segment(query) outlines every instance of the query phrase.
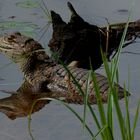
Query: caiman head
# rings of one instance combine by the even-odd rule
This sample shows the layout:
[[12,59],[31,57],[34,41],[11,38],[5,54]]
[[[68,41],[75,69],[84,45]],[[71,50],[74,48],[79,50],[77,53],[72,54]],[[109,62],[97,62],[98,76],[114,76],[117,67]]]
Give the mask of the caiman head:
[[42,47],[38,42],[31,38],[23,35],[20,34],[22,33],[16,32],[11,34],[10,34],[0,37],[0,52],[1,52],[7,56],[11,59],[16,63],[21,63],[21,65],[24,59],[25,61],[25,59],[30,57],[37,53],[39,54],[41,54],[36,56],[39,57],[40,57],[41,60],[41,55],[45,53]]

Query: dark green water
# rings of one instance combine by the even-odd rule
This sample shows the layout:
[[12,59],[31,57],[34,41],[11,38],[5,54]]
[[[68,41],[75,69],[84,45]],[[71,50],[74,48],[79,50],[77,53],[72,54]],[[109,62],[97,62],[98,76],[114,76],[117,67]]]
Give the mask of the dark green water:
[[[28,1],[24,0],[0,0],[0,34],[7,33],[15,31],[19,31],[27,35],[33,36],[36,39],[43,45],[46,47],[52,32],[50,27],[43,37],[42,36],[43,32],[42,31],[43,27],[46,25],[48,20],[44,12],[40,6],[35,1],[31,0]],[[90,139],[88,133],[83,131],[82,126],[75,116],[70,112],[63,106],[55,102],[53,102],[45,106],[46,107],[40,111],[32,115],[32,124],[33,134],[36,140],[88,140]],[[110,23],[122,22],[127,20],[129,8],[131,4],[130,0],[105,0],[94,0],[71,0],[77,11],[84,19],[93,24],[102,25],[107,25],[105,18],[107,18]],[[138,99],[140,99],[140,73],[139,75],[140,67],[140,56],[132,54],[125,53],[121,55],[120,60],[119,68],[120,72],[120,84],[123,85],[125,81],[127,86],[128,80],[130,78],[130,85],[129,87],[132,94],[130,98],[130,108],[131,120],[133,120],[135,110]],[[0,113],[0,140],[29,140],[31,139],[28,133],[28,123],[27,118],[19,118],[13,121],[7,118],[4,114]],[[0,89],[12,90],[16,90],[20,85],[23,79],[22,75],[15,64],[13,64],[3,67],[6,64],[10,63],[10,61],[2,55],[0,55],[0,74],[0,78],[5,79],[0,81]],[[46,6],[51,10],[52,9],[61,14],[64,20],[68,21],[70,14],[66,5],[67,0],[47,0]],[[132,20],[139,19],[140,17],[140,8],[139,10],[140,1],[136,0],[135,4],[134,9]],[[137,43],[131,45],[122,51],[140,52],[140,40],[137,40]],[[83,111],[83,106],[79,105],[72,105],[81,115]],[[140,121],[138,124],[136,131],[136,140],[140,140],[139,128],[140,130]],[[88,121],[95,132],[97,132],[93,123],[90,114],[88,117]],[[0,98],[2,98],[9,95],[1,92]],[[122,106],[122,110],[124,110],[124,104],[123,99],[121,102]],[[117,122],[115,124],[116,129],[118,127]],[[93,106],[96,111],[97,106]],[[115,140],[120,140],[118,133],[118,138]],[[103,72],[103,69],[98,71]]]

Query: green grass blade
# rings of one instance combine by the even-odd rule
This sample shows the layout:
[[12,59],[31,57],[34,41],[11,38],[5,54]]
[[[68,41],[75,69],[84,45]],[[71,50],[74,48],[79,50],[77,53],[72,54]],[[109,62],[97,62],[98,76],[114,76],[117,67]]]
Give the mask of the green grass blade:
[[[107,111],[107,120],[108,126],[111,131],[110,132],[112,135],[113,138],[114,129],[113,125],[114,127],[113,120],[113,99],[111,93],[109,93],[108,96]],[[110,91],[109,90],[109,92],[110,92]]]
[[83,121],[84,119],[83,127],[85,127],[86,117],[87,108],[88,104],[87,106],[89,94],[90,90],[89,92],[90,88],[91,74],[91,73],[89,70],[87,78],[85,91],[84,100],[84,108]]
[[125,102],[126,116],[126,130],[127,130],[126,134],[128,139],[131,140],[131,131],[130,120],[129,107],[128,102],[128,98],[126,94],[126,89],[124,84],[124,90],[125,94],[124,92],[125,98]]
[[[120,128],[121,132],[122,140],[126,140],[125,137],[125,128],[123,116],[120,108],[118,100],[117,93],[114,87],[114,81],[111,81],[115,79],[111,77],[113,76],[111,72],[112,72],[112,68],[110,71],[109,66],[107,62],[106,58],[102,52],[102,56],[104,64],[104,65],[106,72],[108,80],[108,82],[110,89],[111,92],[109,93],[112,94],[113,100],[116,110],[118,118]],[[115,64],[117,64],[116,62]],[[112,95],[108,95],[110,96]]]
[[39,31],[41,34],[38,40],[41,40],[42,38],[45,34],[45,32],[46,34],[51,24],[50,22],[46,22],[48,23]]
[[123,117],[119,104],[116,90],[113,88],[114,82],[114,78],[117,71],[119,60],[121,49],[122,51],[123,43],[124,43],[126,34],[130,19],[130,15],[129,14],[128,20],[125,27],[121,40],[118,50],[118,52],[114,59],[114,64],[110,72],[107,62],[106,63],[104,55],[101,56],[103,56],[104,66],[105,64],[105,69],[107,74],[108,80],[110,87],[113,97],[116,110],[118,118],[120,128],[121,132],[122,139],[125,140],[126,140],[125,130],[126,130],[124,121]]
[[[53,53],[53,57],[58,60],[59,60],[59,61],[64,67],[69,74],[71,78],[72,77],[73,80],[75,84],[78,88],[79,90],[79,94],[83,96],[84,98],[84,93],[82,89],[81,88],[81,87],[78,82],[74,77],[66,66],[62,61],[58,59],[58,57],[56,53]],[[100,124],[97,117],[96,116],[89,102],[87,102],[88,107],[92,115],[93,120],[95,121],[96,125],[99,130],[101,129]]]
[[[47,17],[50,23],[52,21],[50,13],[48,8],[44,1],[45,0],[41,0],[42,2],[42,4],[40,2],[39,4],[41,9],[43,10]],[[43,4],[43,6],[42,5]]]
[[92,72],[92,77],[93,85],[96,95],[96,99],[99,110],[100,115],[101,119],[101,121],[102,125],[106,125],[106,119],[103,105],[100,93],[99,87],[97,83],[96,77],[94,72]]
[[32,121],[31,116],[32,112],[35,105],[38,101],[36,99],[35,103],[34,101],[31,107],[31,109],[28,115],[28,131],[30,136],[32,140],[36,140],[35,139],[32,133],[31,126],[31,119]]
[[121,133],[122,139],[122,140],[126,140],[126,136],[125,133],[126,131],[125,127],[125,123],[122,112],[121,111],[121,110],[118,99],[117,92],[118,91],[114,91],[113,95],[115,108],[116,110],[119,123]]
[[101,49],[102,57],[105,69],[107,76],[109,86],[108,95],[107,110],[107,120],[108,126],[110,133],[110,134],[112,137],[112,139],[114,139],[113,136],[113,112],[112,114],[113,106],[113,94],[112,96],[113,87],[114,83],[112,81],[111,83],[112,70],[112,66],[113,68],[112,64],[110,69],[108,63],[107,59],[103,53]]
[[[39,98],[41,99],[37,99],[33,104],[31,108],[30,112],[28,116],[28,129],[30,133],[31,136],[33,136],[31,130],[31,115],[34,107],[37,102],[42,100],[46,100],[57,101],[62,104],[70,110],[78,119],[83,125],[84,121],[76,111],[66,103],[65,102],[58,99],[50,98]],[[85,127],[93,139],[94,137],[95,139],[95,137],[93,133],[87,124],[85,122]]]
[[92,137],[94,138],[95,137],[92,131],[88,126],[86,123],[87,122],[83,122],[85,121],[78,115],[79,114],[75,112],[69,105],[62,101],[60,102],[65,105],[75,116],[79,119],[82,124],[84,123],[86,124],[84,124],[85,126],[85,127],[91,136]]
[[[99,121],[99,120],[94,112],[93,108],[92,108],[90,103],[88,103],[88,107],[92,116],[93,120],[94,123],[95,121],[96,126],[100,132],[101,127]],[[104,136],[102,132],[101,135],[102,139],[104,139]]]
[[58,55],[55,53],[53,53],[53,56],[56,60],[59,60],[60,64],[62,64],[62,65],[67,72],[70,77],[71,79],[72,77],[73,82],[77,87],[79,91],[79,94],[83,96],[84,99],[84,92],[81,87],[80,85],[73,75],[65,64],[59,59],[58,58]]
[[[97,103],[98,107],[99,115],[100,113],[100,118],[102,126],[108,125],[107,124],[107,123],[104,109],[102,99],[100,93],[99,87],[97,83],[96,76],[94,72],[92,72],[92,76],[91,74],[92,78],[93,84],[96,96]],[[109,129],[106,129],[103,133],[104,140],[105,139],[107,140],[112,139],[111,136]]]
[[100,129],[97,133],[96,135],[95,133],[95,138],[92,140],[95,140],[97,136],[102,134],[108,126],[109,125],[104,125],[106,126],[102,126],[104,127]]
[[112,81],[113,81],[115,73],[116,73],[118,66],[120,55],[121,51],[125,41],[125,36],[126,38],[127,31],[129,24],[132,12],[134,4],[134,0],[132,0],[132,4],[128,18],[126,24],[122,37],[120,42],[117,54],[114,59],[116,59],[116,62],[115,63],[113,72],[112,77]]
[[138,119],[140,107],[140,99],[137,106],[137,107],[135,116],[132,130],[131,132],[132,140],[134,140],[134,134],[136,127]]

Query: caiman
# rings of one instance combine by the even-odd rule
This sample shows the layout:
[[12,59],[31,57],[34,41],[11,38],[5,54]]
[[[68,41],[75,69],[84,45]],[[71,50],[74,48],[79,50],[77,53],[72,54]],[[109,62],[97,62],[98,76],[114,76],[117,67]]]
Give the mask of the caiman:
[[[68,23],[64,22],[60,15],[53,11],[51,11],[52,23],[53,32],[52,37],[48,45],[49,46],[51,51],[53,52],[52,55],[53,57],[53,53],[57,53],[59,59],[63,61],[66,65],[73,61],[76,61],[78,67],[83,68],[89,69],[90,68],[90,64],[92,64],[92,68],[95,70],[99,68],[103,63],[102,59],[101,50],[105,53],[107,58],[110,62],[111,59],[118,50],[119,46],[125,27],[126,23],[124,23],[108,25],[108,27],[100,27],[96,25],[93,25],[85,21],[82,17],[78,15],[76,11],[70,2],[67,3],[69,9],[70,9],[71,13],[71,17],[69,22]],[[125,42],[123,47],[128,45],[128,44],[134,42],[135,38],[139,36],[140,26],[140,22],[139,20],[134,22],[130,22],[128,27],[128,31],[125,40],[128,42]]]
[[[59,93],[59,97],[66,97],[66,101],[70,99],[70,101],[69,102],[82,104],[83,102],[83,98],[81,94],[80,96],[79,88],[75,85],[75,79],[79,83],[79,86],[80,84],[82,90],[85,91],[88,77],[89,71],[85,69],[74,67],[76,66],[68,66],[68,68],[71,73],[75,78],[74,80],[63,66],[53,61],[46,53],[42,46],[36,41],[32,38],[25,36],[18,32],[10,34],[8,34],[0,37],[0,52],[4,54],[11,59],[11,60],[19,65],[20,69],[23,73],[25,78],[25,81],[29,83],[33,88],[34,89],[34,93],[41,92],[50,92],[55,93],[55,92]],[[109,90],[109,88],[108,79],[104,76],[98,73],[95,73],[95,75],[96,79],[103,102],[106,102]],[[89,82],[89,86],[88,101],[93,104],[97,103],[95,95],[95,91],[93,82],[92,80]],[[114,83],[114,90],[117,90],[118,95],[117,93],[119,99],[120,99],[124,97],[124,89],[120,86],[118,84]]]

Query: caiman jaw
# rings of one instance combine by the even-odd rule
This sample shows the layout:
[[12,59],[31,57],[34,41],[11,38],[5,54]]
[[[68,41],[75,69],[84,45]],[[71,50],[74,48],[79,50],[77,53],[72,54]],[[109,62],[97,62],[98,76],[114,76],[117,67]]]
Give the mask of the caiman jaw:
[[13,61],[17,61],[15,60],[19,59],[19,57],[21,54],[23,50],[22,51],[23,47],[22,46],[24,45],[23,42],[19,42],[19,37],[22,35],[19,33],[14,33],[12,34],[11,34],[0,37],[0,52],[11,58]]
[[32,39],[32,38],[22,35],[18,32],[10,34],[0,37],[0,52],[4,54],[14,61],[14,62],[18,63],[16,62],[22,62],[20,61],[24,59],[23,58],[29,54],[29,55],[33,53],[35,51],[39,49],[42,49],[41,45]]
[[1,52],[5,52],[5,53],[9,51],[12,51],[12,49],[15,49],[11,46],[13,45],[9,43],[7,39],[7,37],[3,36],[4,37],[0,37],[0,50]]

